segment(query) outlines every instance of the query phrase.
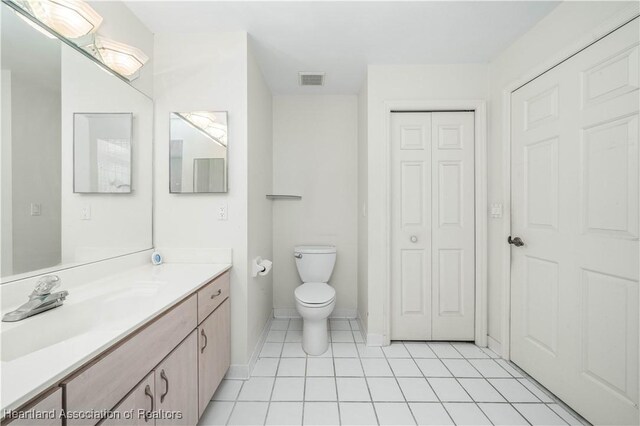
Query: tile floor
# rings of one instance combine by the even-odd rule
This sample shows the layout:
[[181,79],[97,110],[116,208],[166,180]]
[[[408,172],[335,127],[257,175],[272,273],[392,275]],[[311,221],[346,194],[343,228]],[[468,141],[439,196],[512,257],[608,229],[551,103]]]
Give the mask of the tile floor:
[[247,380],[224,380],[203,415],[199,425],[339,425],[568,425],[582,425],[551,396],[490,350],[478,347],[470,343],[421,342],[394,342],[389,348],[367,347],[355,320],[330,320],[331,344],[327,353],[317,357],[307,356],[301,348],[302,322],[296,319],[288,320],[274,319],[251,378]]

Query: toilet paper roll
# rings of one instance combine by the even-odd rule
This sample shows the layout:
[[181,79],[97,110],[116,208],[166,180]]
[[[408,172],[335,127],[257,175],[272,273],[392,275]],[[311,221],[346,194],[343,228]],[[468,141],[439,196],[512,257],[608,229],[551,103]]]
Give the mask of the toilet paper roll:
[[263,268],[262,271],[259,271],[258,274],[262,276],[263,276],[267,275],[270,271],[272,267],[272,262],[269,260],[265,259],[258,265],[261,266]]
[[253,262],[252,267],[253,277],[257,277],[259,275],[263,276],[267,275],[270,271],[272,267],[272,263],[270,260],[264,259],[260,257],[256,257]]

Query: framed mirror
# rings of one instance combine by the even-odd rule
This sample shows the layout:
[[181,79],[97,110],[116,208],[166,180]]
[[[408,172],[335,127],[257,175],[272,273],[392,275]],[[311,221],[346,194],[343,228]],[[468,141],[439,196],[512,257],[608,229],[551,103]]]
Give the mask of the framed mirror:
[[74,193],[131,193],[132,129],[133,113],[74,113]]
[[223,193],[228,191],[227,142],[227,112],[217,112],[197,111],[195,112],[172,112],[170,118],[170,178],[169,187],[170,193]]

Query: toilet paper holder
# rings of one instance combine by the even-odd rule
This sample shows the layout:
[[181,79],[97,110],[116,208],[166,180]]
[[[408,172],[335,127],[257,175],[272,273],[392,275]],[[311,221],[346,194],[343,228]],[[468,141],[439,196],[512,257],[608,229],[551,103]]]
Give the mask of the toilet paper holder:
[[256,277],[259,275],[263,276],[267,275],[270,271],[272,267],[272,262],[259,256],[253,260],[252,265],[252,277]]

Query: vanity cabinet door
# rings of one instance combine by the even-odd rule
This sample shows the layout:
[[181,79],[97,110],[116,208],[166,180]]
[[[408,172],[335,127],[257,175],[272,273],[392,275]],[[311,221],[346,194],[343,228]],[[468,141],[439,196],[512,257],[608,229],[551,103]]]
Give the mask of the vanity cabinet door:
[[199,415],[203,415],[202,414],[218,386],[229,368],[230,362],[230,300],[227,299],[210,315],[201,323],[197,330],[199,341],[198,355],[199,377]]
[[112,410],[113,414],[110,418],[105,419],[99,426],[152,426],[156,424],[155,419],[149,415],[151,411],[156,411],[156,395],[154,383],[154,372],[151,372]]
[[[155,368],[155,381],[157,389],[156,396],[156,403],[157,409],[165,414],[156,418],[156,425],[195,425],[198,420],[198,401],[197,397],[198,389],[198,341],[195,329],[181,344]],[[172,417],[171,412],[180,413],[182,418]]]

